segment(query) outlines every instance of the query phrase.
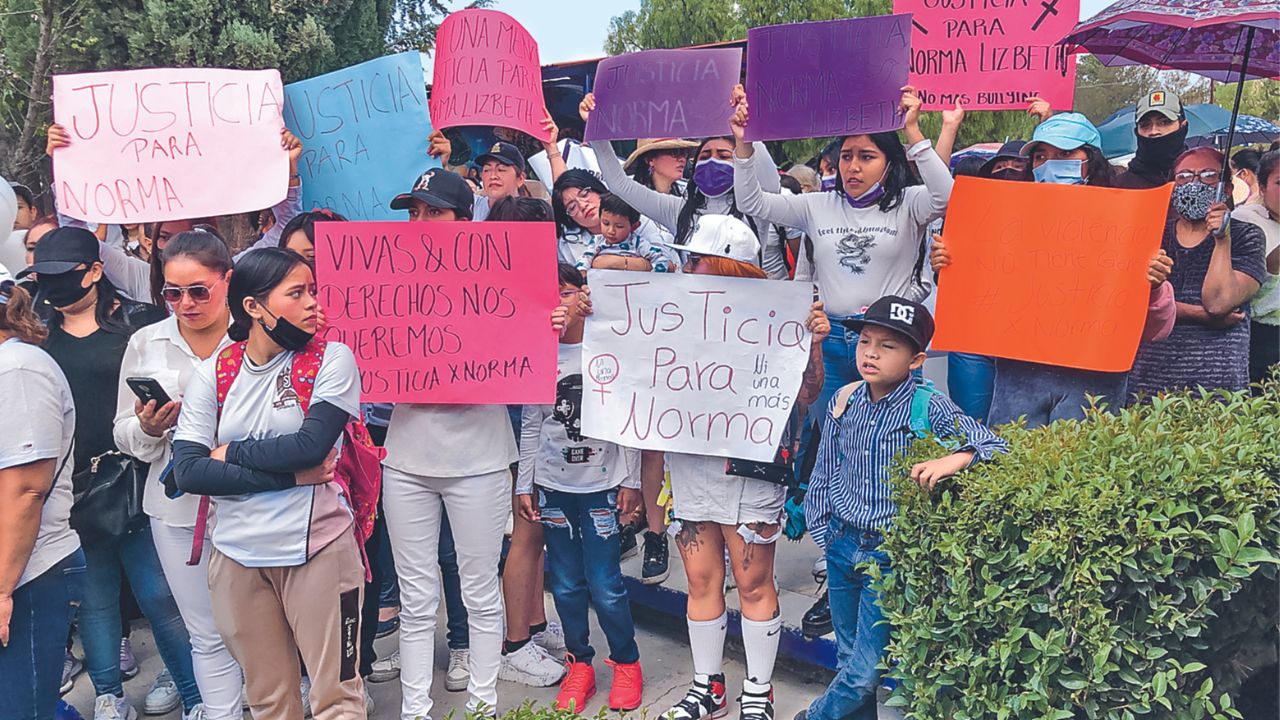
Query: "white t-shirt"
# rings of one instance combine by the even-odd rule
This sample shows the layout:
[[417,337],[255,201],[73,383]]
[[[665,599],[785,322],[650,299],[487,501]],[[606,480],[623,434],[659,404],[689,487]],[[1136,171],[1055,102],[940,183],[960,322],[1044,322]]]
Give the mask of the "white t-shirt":
[[483,475],[505,469],[519,459],[511,418],[505,405],[395,404],[384,445],[388,453],[383,465],[407,474],[425,477],[451,478]]
[[[120,374],[117,406],[113,434],[117,446],[122,452],[150,464],[144,492],[143,507],[145,513],[170,527],[192,528],[195,524],[199,501],[198,496],[187,494],[171,499],[164,494],[163,477],[172,455],[169,437],[154,437],[144,433],[135,411],[136,396],[126,383],[129,377],[147,377],[155,379],[172,400],[182,401],[184,390],[203,361],[193,351],[180,333],[176,316],[171,316],[163,321],[144,327],[131,336],[123,357]],[[214,356],[232,341],[224,335]]]
[[559,344],[556,398],[554,405],[525,405],[523,409],[519,469],[516,485],[517,494],[531,494],[534,485],[565,492],[583,494],[598,492],[619,486],[639,488],[640,451],[581,436],[582,382],[582,348],[580,344]]
[[44,573],[80,547],[79,537],[68,525],[73,499],[71,479],[74,463],[70,461],[74,440],[75,410],[70,388],[59,366],[41,349],[12,338],[0,344],[0,398],[4,399],[4,412],[0,414],[0,470],[49,459],[55,460],[55,476],[52,487],[42,507],[40,523],[32,552],[17,584],[18,588]]
[[[214,498],[217,519],[211,536],[215,548],[245,567],[285,567],[305,564],[310,557],[349,530],[353,517],[337,483],[332,482],[321,485],[301,486],[283,490]],[[291,381],[293,352],[282,353],[263,366],[254,366],[246,355],[240,371],[228,391],[220,424],[217,418],[215,356],[201,364],[186,389],[183,405],[174,439],[199,443],[211,448],[237,440],[270,438],[299,431],[304,417]],[[351,417],[359,417],[360,378],[353,352],[341,343],[329,342],[314,384],[311,403],[326,402],[347,412]]]

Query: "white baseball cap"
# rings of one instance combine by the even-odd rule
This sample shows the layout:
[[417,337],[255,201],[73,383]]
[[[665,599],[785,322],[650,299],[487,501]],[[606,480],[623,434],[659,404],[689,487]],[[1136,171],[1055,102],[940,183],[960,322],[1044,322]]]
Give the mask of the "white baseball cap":
[[722,257],[742,262],[755,263],[760,250],[759,240],[749,226],[743,221],[728,215],[707,214],[698,218],[688,242],[682,245],[671,243],[662,243],[683,254],[691,254]]

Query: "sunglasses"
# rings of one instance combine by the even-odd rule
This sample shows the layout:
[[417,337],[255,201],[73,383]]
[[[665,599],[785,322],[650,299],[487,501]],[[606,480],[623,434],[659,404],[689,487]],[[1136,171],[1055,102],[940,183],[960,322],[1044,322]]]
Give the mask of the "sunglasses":
[[183,287],[167,285],[161,289],[161,296],[167,303],[176,304],[180,302],[184,294],[190,297],[194,302],[201,303],[208,302],[211,297],[211,291],[210,287],[203,285],[194,285]]
[[1219,170],[1209,169],[1198,172],[1188,170],[1179,172],[1174,175],[1174,182],[1178,185],[1185,185],[1197,179],[1201,182],[1207,185],[1217,185],[1219,181],[1221,174]]
[[688,270],[694,270],[702,260],[704,256],[694,253],[686,252],[684,266]]

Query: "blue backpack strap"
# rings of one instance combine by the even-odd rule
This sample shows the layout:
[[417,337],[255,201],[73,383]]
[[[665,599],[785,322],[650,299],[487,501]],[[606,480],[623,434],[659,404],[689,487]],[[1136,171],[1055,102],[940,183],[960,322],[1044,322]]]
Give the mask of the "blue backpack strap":
[[921,439],[925,438],[932,434],[938,444],[947,449],[953,450],[960,445],[955,439],[944,439],[937,436],[933,429],[929,414],[929,406],[933,396],[941,393],[930,379],[922,379],[915,387],[911,403],[909,423],[910,430],[915,437]]

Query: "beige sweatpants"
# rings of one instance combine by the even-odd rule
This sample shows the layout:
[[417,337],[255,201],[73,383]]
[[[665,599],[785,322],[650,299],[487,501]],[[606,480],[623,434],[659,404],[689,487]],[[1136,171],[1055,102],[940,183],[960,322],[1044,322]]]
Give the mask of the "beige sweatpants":
[[247,568],[214,549],[209,564],[209,581],[215,623],[229,650],[244,671],[248,700],[254,720],[303,720],[304,715],[299,690],[301,671],[298,660],[299,652],[311,678],[311,703],[315,720],[362,720],[366,718],[362,681],[358,672],[360,605],[364,582],[363,564],[353,534],[348,532],[321,550],[304,565],[291,567]]

